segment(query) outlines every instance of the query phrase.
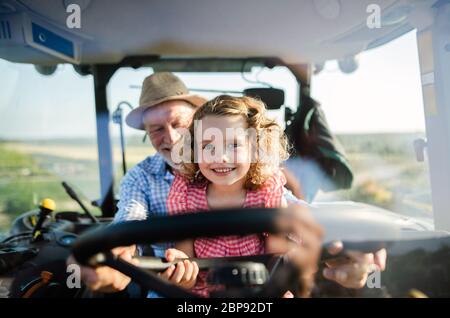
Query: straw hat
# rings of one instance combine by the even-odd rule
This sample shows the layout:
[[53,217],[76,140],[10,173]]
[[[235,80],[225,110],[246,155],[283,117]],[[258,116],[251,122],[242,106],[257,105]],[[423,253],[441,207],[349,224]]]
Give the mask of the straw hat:
[[126,117],[126,123],[131,127],[142,130],[146,130],[143,123],[143,115],[146,110],[151,107],[167,101],[176,100],[183,100],[195,106],[200,106],[206,102],[207,100],[201,96],[190,94],[184,83],[176,76],[172,73],[168,72],[158,72],[146,77],[143,83],[139,102],[140,106],[132,110]]

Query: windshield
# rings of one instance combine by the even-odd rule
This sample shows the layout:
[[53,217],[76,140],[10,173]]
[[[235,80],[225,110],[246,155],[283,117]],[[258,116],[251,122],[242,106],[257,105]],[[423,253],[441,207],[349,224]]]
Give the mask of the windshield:
[[[423,162],[419,160],[413,144],[425,139],[425,130],[416,37],[415,32],[411,32],[385,45],[358,55],[358,68],[347,75],[341,71],[336,61],[328,61],[323,69],[315,67],[311,82],[311,96],[321,104],[331,131],[342,145],[354,176],[351,189],[333,191],[318,190],[308,201],[315,202],[349,200],[383,208],[390,211],[431,220],[432,214],[431,195],[426,154]],[[15,217],[25,211],[36,208],[39,201],[47,196],[58,201],[58,209],[68,210],[78,209],[78,205],[66,195],[60,184],[63,180],[74,186],[87,202],[100,198],[93,81],[92,76],[81,76],[69,65],[59,65],[55,73],[49,76],[41,75],[32,65],[16,64],[1,59],[0,68],[3,75],[0,80],[4,92],[0,97],[1,122],[0,133],[1,160],[0,181],[0,226],[5,231]],[[299,85],[290,71],[286,67],[264,68],[254,67],[250,73],[176,73],[192,91],[209,98],[222,94],[241,95],[244,89],[252,87],[275,87],[285,91],[285,103],[281,109],[268,111],[284,128],[286,109],[297,110],[299,95]],[[111,115],[110,130],[113,144],[114,192],[118,197],[120,182],[124,174],[119,124],[131,109],[138,106],[141,84],[144,78],[154,72],[151,68],[121,68],[112,77],[107,88],[108,107]],[[123,125],[125,157],[127,171],[154,151],[145,133]],[[122,117],[116,117],[118,109],[122,109]]]

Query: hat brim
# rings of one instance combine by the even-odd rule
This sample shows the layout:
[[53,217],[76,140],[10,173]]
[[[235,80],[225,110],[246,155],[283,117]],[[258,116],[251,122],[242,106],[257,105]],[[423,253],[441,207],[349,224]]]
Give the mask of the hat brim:
[[141,130],[145,130],[143,122],[143,115],[146,110],[154,106],[167,101],[178,100],[186,101],[194,106],[198,107],[204,104],[208,100],[198,95],[176,95],[178,96],[173,96],[153,101],[151,104],[141,105],[130,112],[127,116],[125,120],[128,126],[137,129]]

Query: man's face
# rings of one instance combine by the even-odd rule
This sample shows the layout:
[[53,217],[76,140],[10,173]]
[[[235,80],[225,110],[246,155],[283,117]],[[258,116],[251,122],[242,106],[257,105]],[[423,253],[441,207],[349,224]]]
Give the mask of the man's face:
[[192,119],[193,114],[195,110],[194,106],[184,101],[178,100],[174,100],[161,103],[148,109],[144,114],[143,121],[153,147],[163,156],[169,165],[176,167],[171,158],[171,151],[174,145],[181,140],[182,137],[176,129],[183,128],[187,129]]

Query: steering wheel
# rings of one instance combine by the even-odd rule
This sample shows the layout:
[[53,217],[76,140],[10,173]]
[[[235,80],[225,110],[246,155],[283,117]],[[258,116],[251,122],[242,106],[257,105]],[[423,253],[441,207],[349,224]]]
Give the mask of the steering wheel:
[[[137,244],[147,244],[182,240],[199,237],[213,237],[231,235],[247,235],[257,233],[288,233],[292,231],[293,218],[291,214],[273,209],[256,208],[258,209],[230,209],[171,216],[157,217],[144,221],[132,221],[115,224],[92,230],[80,236],[74,245],[72,251],[75,258],[81,265],[98,266],[105,265],[115,269],[130,277],[144,289],[155,291],[161,295],[167,297],[197,298],[199,296],[159,278],[152,270],[161,270],[170,265],[162,260],[154,258],[141,258],[140,265],[136,266],[125,261],[109,252],[112,248]],[[214,295],[218,297],[281,297],[288,289],[295,292],[299,286],[293,286],[293,282],[298,282],[297,275],[299,271],[282,256],[277,258],[268,255],[223,258],[196,259],[201,269],[216,269],[214,276],[220,283],[224,276],[232,277],[240,274],[244,273],[245,281],[251,285],[220,292]],[[270,275],[264,276],[261,271],[261,266],[267,267],[270,259],[276,264],[272,269]]]

